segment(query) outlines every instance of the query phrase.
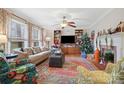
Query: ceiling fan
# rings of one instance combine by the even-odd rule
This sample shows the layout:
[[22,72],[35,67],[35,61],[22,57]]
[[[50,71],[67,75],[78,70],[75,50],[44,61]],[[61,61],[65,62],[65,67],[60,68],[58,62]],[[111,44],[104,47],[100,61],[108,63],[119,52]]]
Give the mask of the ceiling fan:
[[[73,28],[80,27],[84,26],[85,24],[89,24],[89,22],[87,18],[77,17],[67,16],[69,15],[65,16],[66,14],[63,16],[60,15],[60,16],[62,20],[61,19],[60,23],[52,25],[56,27],[54,28],[60,28],[60,26],[63,30],[65,27],[69,27],[68,26]],[[60,20],[56,21],[57,22]]]
[[73,21],[67,21],[66,16],[63,16],[62,24],[61,22],[60,25],[62,28],[63,29],[67,26],[69,26],[75,28],[76,28],[76,23]]

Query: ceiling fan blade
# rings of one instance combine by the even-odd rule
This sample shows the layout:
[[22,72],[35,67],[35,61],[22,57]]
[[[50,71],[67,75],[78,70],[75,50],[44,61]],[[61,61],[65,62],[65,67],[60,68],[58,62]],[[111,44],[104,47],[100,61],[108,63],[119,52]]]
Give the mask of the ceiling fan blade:
[[68,22],[68,24],[75,24],[75,22]]
[[76,28],[76,26],[74,25],[69,24],[69,26]]

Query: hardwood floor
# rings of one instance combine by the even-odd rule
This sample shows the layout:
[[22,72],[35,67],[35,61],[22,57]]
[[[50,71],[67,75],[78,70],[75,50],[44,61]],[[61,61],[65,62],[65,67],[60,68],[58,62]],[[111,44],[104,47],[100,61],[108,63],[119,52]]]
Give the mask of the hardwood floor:
[[81,54],[67,54],[64,56],[69,57],[81,57]]

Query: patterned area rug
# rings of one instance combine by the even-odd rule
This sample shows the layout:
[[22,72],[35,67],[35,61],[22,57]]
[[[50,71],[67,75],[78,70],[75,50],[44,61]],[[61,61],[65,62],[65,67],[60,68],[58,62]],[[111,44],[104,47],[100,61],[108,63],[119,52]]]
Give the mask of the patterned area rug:
[[90,70],[95,70],[97,69],[93,64],[89,62],[85,59],[83,59],[80,57],[65,57],[65,62],[63,66],[63,68],[59,68],[49,67],[49,65],[48,60],[37,67],[38,73],[39,71],[39,76],[38,83],[41,84],[76,84],[79,77],[77,70],[76,70],[78,66],[83,66]]

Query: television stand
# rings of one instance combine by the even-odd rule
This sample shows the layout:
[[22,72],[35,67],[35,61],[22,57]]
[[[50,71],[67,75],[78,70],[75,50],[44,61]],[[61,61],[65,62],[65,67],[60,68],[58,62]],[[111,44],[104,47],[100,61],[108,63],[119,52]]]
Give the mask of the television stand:
[[81,54],[80,49],[79,47],[74,44],[63,44],[62,43],[61,48],[64,54]]

